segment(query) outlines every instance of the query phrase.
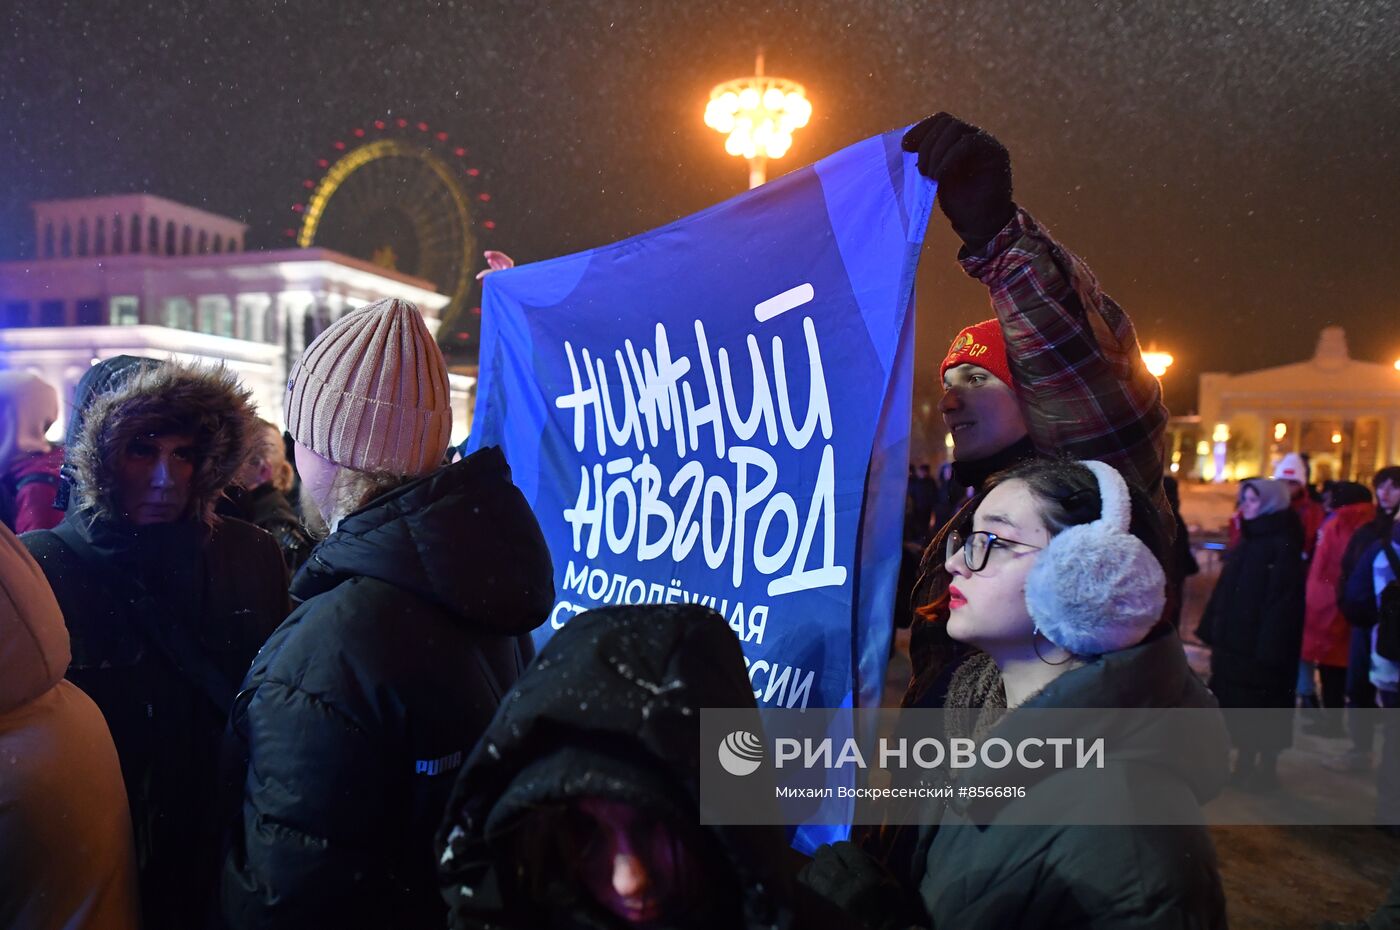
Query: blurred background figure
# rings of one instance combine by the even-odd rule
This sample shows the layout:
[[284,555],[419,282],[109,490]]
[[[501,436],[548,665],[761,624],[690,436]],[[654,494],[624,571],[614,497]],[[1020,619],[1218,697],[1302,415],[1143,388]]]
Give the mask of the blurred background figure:
[[257,526],[271,534],[278,544],[289,572],[293,574],[306,561],[314,544],[288,499],[295,481],[295,473],[286,456],[282,433],[275,425],[259,418],[251,453],[218,505],[217,511],[220,515],[234,517]]
[[921,463],[914,467],[909,483],[909,496],[911,505],[910,522],[911,531],[906,531],[907,538],[921,540],[926,543],[931,536],[930,524],[937,503],[938,485],[931,473],[928,463]]
[[1397,526],[1392,525],[1391,534],[1366,547],[1348,577],[1341,597],[1344,613],[1351,622],[1364,629],[1370,647],[1369,674],[1377,706],[1388,712],[1377,715],[1382,730],[1381,755],[1376,774],[1376,824],[1392,836],[1400,836],[1400,712],[1400,633],[1400,618],[1396,617],[1395,601],[1400,583],[1400,540],[1396,539]]
[[1180,630],[1184,594],[1185,578],[1199,573],[1200,568],[1192,550],[1189,530],[1181,514],[1180,491],[1177,479],[1167,474],[1163,479],[1163,487],[1175,525],[1175,534],[1172,540],[1172,552],[1165,566],[1168,584],[1167,603],[1164,615],[1174,630]]
[[[1342,563],[1350,541],[1359,528],[1374,520],[1376,512],[1368,488],[1355,482],[1331,482],[1325,496],[1330,510],[1320,531],[1317,546],[1309,563],[1305,591],[1305,623],[1300,666],[1306,674],[1307,691],[1300,690],[1299,698],[1306,715],[1305,726],[1317,736],[1343,737],[1342,709],[1344,704],[1350,639],[1350,626],[1337,605]],[[1320,680],[1321,701],[1314,675]]]
[[[1376,707],[1376,692],[1371,680],[1371,627],[1374,622],[1374,610],[1371,604],[1362,605],[1360,611],[1344,597],[1346,587],[1364,554],[1379,541],[1390,537],[1397,509],[1400,505],[1400,466],[1389,466],[1376,472],[1372,484],[1375,490],[1376,510],[1372,520],[1356,529],[1348,543],[1341,562],[1338,581],[1339,609],[1348,622],[1350,631],[1346,681],[1346,703],[1348,707],[1369,710]],[[1347,727],[1352,746],[1343,754],[1325,763],[1336,770],[1368,772],[1372,767],[1376,726],[1374,716],[1368,713],[1347,715]]]
[[[1248,479],[1242,485],[1239,502],[1241,541],[1228,555],[1196,632],[1199,639],[1211,646],[1210,686],[1223,708],[1293,708],[1304,617],[1304,575],[1302,525],[1290,506],[1291,490],[1282,480]],[[1276,765],[1279,754],[1292,743],[1292,727],[1278,718],[1280,726],[1269,728],[1233,728],[1230,735],[1237,754],[1232,780],[1239,787],[1253,791],[1269,791],[1277,787]]]
[[46,434],[58,418],[59,402],[56,390],[36,375],[18,371],[0,371],[0,522],[17,534],[56,526],[64,514],[53,506],[60,483],[59,471],[63,461],[63,448],[47,441]]
[[939,467],[937,481],[937,493],[931,527],[934,530],[942,528],[967,501],[972,489],[957,482],[952,462],[946,462]]
[[1309,466],[1305,457],[1297,453],[1290,453],[1282,457],[1274,469],[1273,478],[1285,484],[1290,494],[1290,506],[1297,515],[1302,525],[1304,545],[1303,558],[1310,559],[1316,545],[1318,532],[1326,515],[1326,511],[1320,502],[1320,498],[1316,498],[1309,482]]

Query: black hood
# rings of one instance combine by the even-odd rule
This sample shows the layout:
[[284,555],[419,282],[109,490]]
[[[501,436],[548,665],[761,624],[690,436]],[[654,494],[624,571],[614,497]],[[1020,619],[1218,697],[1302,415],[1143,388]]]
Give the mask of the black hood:
[[403,589],[439,606],[481,631],[503,635],[521,635],[541,625],[554,603],[553,565],[539,525],[520,491],[513,485],[505,459],[498,447],[490,447],[380,496],[342,520],[337,530],[319,544],[292,582],[291,594],[302,602],[355,577],[374,578]]
[[1241,525],[1242,535],[1248,539],[1287,533],[1302,534],[1302,524],[1296,512],[1290,508],[1261,515],[1252,519],[1242,520]]
[[[512,847],[501,841],[536,812],[585,796],[612,798],[691,825],[699,824],[699,709],[756,706],[738,641],[722,616],[697,605],[605,607],[578,616],[548,642],[505,700],[458,779],[438,843],[442,876],[454,927],[538,927],[543,915],[523,915],[501,886],[507,881]],[[792,919],[775,901],[788,900],[791,888],[784,873],[790,855],[781,830],[770,827],[707,827],[702,835],[728,864],[744,891],[744,928],[783,927]],[[607,926],[580,916],[578,926]]]

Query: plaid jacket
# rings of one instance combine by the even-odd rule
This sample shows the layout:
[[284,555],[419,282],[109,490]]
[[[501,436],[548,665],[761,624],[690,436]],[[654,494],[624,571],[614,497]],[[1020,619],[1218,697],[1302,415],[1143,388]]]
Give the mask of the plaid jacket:
[[[974,254],[964,249],[959,259],[965,270],[987,286],[1006,341],[1007,356],[1032,443],[1040,454],[1058,454],[1110,463],[1151,496],[1164,516],[1164,528],[1169,536],[1176,527],[1162,486],[1164,437],[1168,414],[1162,403],[1160,385],[1142,361],[1133,327],[1125,312],[1102,291],[1088,266],[1053,240],[1023,209],[985,248]],[[966,508],[941,528],[923,554],[913,601],[926,609],[912,625],[910,650],[914,673],[903,706],[939,706],[951,672],[966,650],[946,637],[948,576],[943,567],[945,533],[967,515]]]
[[[1168,519],[1171,513],[1162,485],[1165,429],[1168,417],[1158,381],[1145,368],[1132,324],[1123,310],[1105,294],[1085,263],[1057,243],[1028,213],[1019,209],[1010,223],[976,254],[964,248],[958,257],[965,270],[986,285],[1005,338],[1008,361],[1032,444],[1039,453],[1098,460],[1111,464],[1151,496]],[[948,574],[942,569],[946,532],[970,516],[966,507],[941,527],[923,554],[913,601],[924,608],[911,627],[910,653],[914,673],[901,706],[943,707],[953,672],[975,649],[952,641],[946,634]],[[852,838],[900,874],[913,858],[918,830],[888,825],[882,829],[858,829]],[[956,694],[952,703],[980,706],[995,697],[989,693]],[[1000,688],[1000,680],[977,680],[972,689]],[[1165,520],[1168,534],[1175,528],[1175,520]]]
[[1031,439],[1038,451],[1107,462],[1155,498],[1161,497],[1164,435],[1168,417],[1158,381],[1144,366],[1133,326],[1125,312],[1103,292],[1086,264],[1061,246],[1023,209],[1015,217],[985,248],[972,255],[965,248],[958,258],[966,272],[987,286],[1006,341],[1007,356]]

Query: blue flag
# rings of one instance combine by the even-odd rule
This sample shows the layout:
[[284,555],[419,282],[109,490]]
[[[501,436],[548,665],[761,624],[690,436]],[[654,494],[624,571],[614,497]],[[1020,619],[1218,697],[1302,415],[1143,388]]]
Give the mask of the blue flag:
[[878,706],[884,679],[902,537],[911,395],[913,278],[935,190],[900,146],[902,130],[870,139],[695,215],[613,245],[489,275],[485,288],[477,407],[468,450],[499,444],[542,527],[555,562],[557,604],[536,635],[541,642],[578,613],[603,604],[696,601],[722,612],[742,642],[756,699],[761,707]]

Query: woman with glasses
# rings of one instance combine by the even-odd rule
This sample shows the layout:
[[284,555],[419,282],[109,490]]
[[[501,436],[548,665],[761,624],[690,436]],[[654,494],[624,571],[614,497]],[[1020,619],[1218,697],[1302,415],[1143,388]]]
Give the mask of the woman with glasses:
[[[981,651],[961,674],[974,675],[979,661],[994,666],[1005,685],[1003,709],[975,708],[963,716],[950,707],[946,736],[970,735],[975,740],[1050,736],[1047,710],[1092,709],[1074,720],[1107,738],[1104,771],[999,769],[983,763],[949,774],[952,784],[1013,789],[972,801],[955,797],[928,814],[911,863],[890,863],[895,879],[917,896],[926,926],[966,928],[1139,927],[1224,928],[1224,901],[1211,838],[1203,825],[1199,807],[1218,793],[1226,778],[1227,740],[1212,696],[1190,670],[1180,640],[1162,618],[1166,580],[1160,564],[1165,541],[1154,506],[1103,463],[1035,460],[1000,474],[947,541],[945,567],[950,574],[948,635]],[[821,849],[803,879],[835,900],[869,902],[878,898],[856,888],[880,873],[847,845]],[[1174,726],[1156,710],[1200,709],[1191,727]],[[890,923],[866,917],[870,926],[908,926],[892,911]],[[897,895],[885,894],[891,908],[901,906]],[[966,691],[955,678],[950,695]]]

